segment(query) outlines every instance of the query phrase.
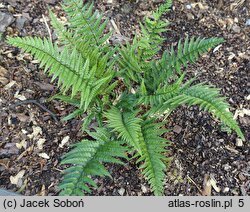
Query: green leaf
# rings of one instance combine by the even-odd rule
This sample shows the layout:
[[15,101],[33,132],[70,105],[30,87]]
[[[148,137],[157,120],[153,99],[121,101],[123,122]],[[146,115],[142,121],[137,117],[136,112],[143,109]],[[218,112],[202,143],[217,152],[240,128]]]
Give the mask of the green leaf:
[[163,195],[163,182],[165,177],[166,165],[165,161],[167,152],[166,148],[170,143],[165,139],[160,137],[166,130],[161,131],[162,124],[155,124],[152,119],[148,120],[143,122],[141,126],[141,130],[139,138],[140,142],[140,145],[142,152],[137,161],[137,163],[140,163],[140,169],[142,169],[142,173],[145,177],[149,183],[155,195]]
[[109,111],[104,114],[104,115],[107,119],[108,123],[108,128],[109,126],[112,130],[113,128],[112,132],[117,132],[118,134],[118,138],[120,138],[125,141],[130,145],[134,147],[139,153],[141,153],[141,149],[139,143],[138,133],[140,130],[140,125],[141,119],[137,118],[136,116],[136,112],[121,112],[118,108],[114,107],[112,107]]
[[109,163],[116,163],[123,164],[118,158],[126,158],[125,152],[127,151],[127,148],[122,146],[122,142],[112,140],[110,134],[107,130],[102,128],[98,128],[95,132],[91,132],[88,134],[96,140],[88,140],[86,139],[74,145],[72,150],[65,155],[64,156],[60,164],[70,164],[71,166],[64,171],[64,176],[63,180],[60,184],[61,191],[60,195],[65,195],[69,196],[82,195],[85,191],[89,193],[91,192],[90,186],[97,187],[96,183],[92,180],[90,176],[107,176],[111,177],[109,173],[103,165],[102,162]]

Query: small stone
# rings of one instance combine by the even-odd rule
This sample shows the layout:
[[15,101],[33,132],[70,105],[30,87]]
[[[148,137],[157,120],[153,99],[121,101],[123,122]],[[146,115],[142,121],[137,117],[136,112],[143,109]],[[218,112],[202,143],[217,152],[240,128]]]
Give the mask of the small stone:
[[7,13],[0,12],[0,33],[6,32],[5,31],[6,29],[14,20],[13,16]]
[[173,129],[173,133],[174,132],[178,134],[182,131],[182,129],[179,125],[175,125]]
[[191,13],[187,13],[187,19],[189,20],[193,20],[194,19],[194,15]]
[[126,189],[122,188],[118,190],[119,195],[122,196],[124,195],[125,191],[125,190]]
[[247,192],[245,186],[243,185],[242,184],[240,188],[242,196],[247,196]]
[[5,77],[0,76],[0,83],[5,86],[6,85],[9,83],[9,80]]
[[249,116],[247,117],[239,117],[239,120],[241,124],[246,126],[250,126],[250,117]]
[[147,193],[148,190],[146,186],[142,185],[141,188],[143,193]]
[[224,165],[224,170],[227,171],[229,171],[231,168],[231,166],[227,164]]
[[245,24],[246,26],[250,26],[250,19],[247,19],[247,20]]
[[7,5],[9,6],[7,7],[9,12],[12,13],[16,12],[15,11],[14,7],[10,6],[12,5]]
[[188,10],[192,9],[192,5],[191,4],[187,4],[186,7]]
[[236,146],[241,147],[243,146],[243,141],[241,139],[237,138],[236,141]]
[[238,25],[234,24],[232,28],[232,30],[236,33],[240,33],[241,31],[241,29]]
[[225,193],[229,192],[230,188],[229,190],[229,187],[226,187],[223,189],[223,193]]
[[22,17],[18,17],[16,21],[16,26],[20,31],[24,26],[24,25],[27,20],[26,18]]
[[241,181],[245,181],[246,179],[246,178],[241,172],[238,176]]
[[235,189],[233,189],[232,191],[232,195],[233,194],[237,196],[239,195],[239,192]]

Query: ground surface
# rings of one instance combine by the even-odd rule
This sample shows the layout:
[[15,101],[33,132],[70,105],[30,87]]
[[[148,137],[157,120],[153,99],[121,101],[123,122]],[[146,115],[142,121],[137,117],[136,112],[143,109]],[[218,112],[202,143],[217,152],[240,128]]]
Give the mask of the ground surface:
[[[233,113],[239,112],[238,121],[247,140],[243,143],[232,133],[221,132],[221,127],[209,114],[201,112],[197,107],[187,108],[181,108],[171,115],[167,128],[174,130],[167,136],[174,143],[170,150],[173,160],[166,179],[165,190],[165,195],[250,195],[250,118],[249,114],[250,104],[250,42],[249,38],[250,28],[246,23],[250,16],[250,4],[248,0],[225,0],[201,1],[176,0],[171,12],[166,17],[171,23],[168,33],[164,35],[167,39],[164,48],[186,36],[216,37],[222,37],[226,40],[223,45],[203,57],[194,65],[190,65],[188,69],[188,78],[196,76],[198,81],[205,81],[222,88],[221,93],[228,98]],[[54,114],[60,119],[74,109],[57,101],[45,102],[49,97],[56,93],[56,88],[44,74],[38,68],[38,64],[29,56],[7,45],[4,41],[5,35],[14,35],[25,36],[29,35],[48,36],[48,31],[44,19],[49,24],[47,5],[49,6],[63,19],[58,0],[0,0],[0,29],[3,33],[0,43],[0,187],[18,191],[25,195],[55,195],[59,192],[57,187],[60,180],[62,168],[59,164],[61,155],[68,150],[68,144],[78,141],[84,136],[79,130],[81,126],[81,120],[74,120],[66,122],[56,122]],[[138,22],[162,1],[108,1],[96,1],[96,6],[108,17],[113,20],[117,27],[116,35],[112,39],[120,43],[124,39],[130,39],[138,29]],[[100,188],[94,191],[93,195],[152,195],[148,186],[132,161],[124,167],[116,166],[109,166],[113,179],[97,179]],[[27,99],[35,100],[35,103],[15,105],[15,103]],[[40,103],[53,113],[52,115],[36,104]],[[68,141],[64,146],[60,147],[62,140]],[[1,15],[6,19],[1,22]]]

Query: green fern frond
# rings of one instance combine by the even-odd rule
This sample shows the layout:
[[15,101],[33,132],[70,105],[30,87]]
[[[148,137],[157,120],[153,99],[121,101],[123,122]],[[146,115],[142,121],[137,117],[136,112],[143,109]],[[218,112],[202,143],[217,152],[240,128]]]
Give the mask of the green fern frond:
[[152,82],[146,84],[148,89],[155,91],[157,88],[163,84],[168,85],[170,81],[176,80],[177,74],[182,74],[181,70],[182,66],[187,67],[188,63],[192,63],[196,61],[202,54],[208,51],[212,48],[224,41],[220,38],[213,38],[207,39],[195,38],[193,37],[190,39],[187,37],[182,45],[181,39],[178,43],[177,51],[174,50],[173,44],[170,49],[165,51],[164,52],[161,59],[157,61],[153,61],[151,65],[152,67],[152,71],[148,71],[146,75],[145,82]]
[[166,27],[170,24],[166,21],[159,20],[164,13],[168,12],[172,4],[172,0],[168,0],[162,5],[153,13],[151,18],[145,17],[144,24],[140,23],[141,31],[141,35],[134,38],[132,45],[127,43],[125,47],[122,47],[119,52],[121,57],[119,61],[120,66],[121,70],[120,72],[121,76],[125,78],[125,82],[127,85],[131,85],[131,81],[134,82],[141,82],[141,74],[147,75],[147,72],[152,71],[152,67],[151,60],[156,56],[160,49],[161,44],[166,40],[160,34],[167,31]]
[[202,110],[207,111],[211,113],[216,117],[219,119],[226,125],[237,133],[239,137],[243,140],[245,140],[244,136],[241,131],[237,123],[233,118],[233,116],[229,110],[229,106],[224,97],[220,97],[219,90],[210,86],[202,84],[198,84],[190,87],[184,90],[177,96],[164,103],[162,107],[161,106],[161,111],[163,111],[170,107],[174,107],[175,108],[179,106],[180,105],[186,104],[191,105],[199,105]]
[[162,195],[163,193],[164,185],[163,187],[164,182],[166,167],[166,155],[167,151],[166,148],[169,144],[169,141],[161,137],[160,137],[166,130],[159,129],[163,126],[163,123],[157,124],[152,120],[148,120],[141,123],[141,131],[139,135],[140,145],[142,151],[142,155],[137,154],[138,158],[137,163],[140,163],[140,169],[142,169],[142,173],[145,177],[149,183],[151,188],[155,195]]
[[136,56],[137,46],[135,38],[132,45],[128,43],[127,43],[126,47],[122,47],[119,51],[120,57],[121,57],[118,61],[119,64],[121,69],[119,72],[119,74],[123,77],[125,81],[128,86],[131,86],[130,80],[134,82],[138,82],[140,79],[140,75],[142,72],[142,70],[139,64],[140,63],[139,61],[140,59],[137,54]]
[[64,44],[70,43],[73,47],[74,46],[74,42],[73,37],[74,37],[73,32],[72,34],[69,30],[68,31],[65,27],[62,23],[62,22],[59,21],[54,13],[50,10],[49,9],[49,14],[51,22],[51,24],[57,35],[60,41]]
[[75,49],[71,52],[66,48],[60,52],[58,47],[49,40],[45,38],[43,40],[39,38],[28,38],[9,38],[7,42],[22,49],[25,51],[32,54],[40,63],[40,67],[44,67],[44,71],[48,73],[52,78],[52,82],[58,77],[58,85],[61,89],[64,94],[71,88],[72,92],[71,93],[72,98],[80,92],[81,96],[80,106],[85,112],[90,104],[100,92],[100,88],[106,87],[112,78],[112,70],[108,71],[105,73],[101,73],[98,80],[95,75],[100,70],[97,70],[97,65],[90,67],[88,58],[85,62]]
[[[85,59],[89,58],[90,62],[90,66],[93,66],[98,63],[107,63],[110,68],[114,62],[114,58],[113,56],[116,50],[115,48],[111,48],[106,41],[110,37],[110,33],[105,35],[105,28],[108,23],[101,23],[100,21],[102,17],[98,17],[94,14],[90,13],[85,15],[86,17],[82,17],[77,14],[78,10],[70,12],[71,16],[76,16],[84,19],[85,25],[90,26],[89,29],[81,32],[80,29],[82,30],[82,24],[77,27],[75,22],[73,23],[70,22],[67,28],[58,20],[53,12],[49,11],[51,23],[56,32],[58,36],[59,40],[58,42],[66,47],[70,50],[76,49],[81,56]],[[94,5],[85,5],[83,11],[92,11]],[[98,43],[93,42],[93,33],[97,33],[99,37],[98,38]],[[67,1],[67,3],[75,6],[82,3],[78,2]],[[104,71],[105,66],[100,65],[98,70],[101,72]],[[91,27],[94,23],[95,28]],[[99,30],[98,34],[96,30]],[[99,42],[102,39],[102,43]],[[69,17],[70,21],[72,19]]]
[[[165,38],[163,38],[160,34],[167,31],[167,26],[169,25],[168,21],[162,21],[161,18],[164,14],[170,11],[170,7],[172,6],[172,2],[173,1],[169,0],[163,4],[155,11],[153,12],[151,17],[146,17],[144,21],[144,25],[140,24],[141,28],[141,32],[142,34],[138,41],[138,44],[140,51],[138,51],[139,54],[142,59],[142,61],[146,62],[152,59],[157,54],[160,49],[161,44],[164,42]],[[145,68],[148,66],[145,62],[146,67],[143,68]]]
[[69,97],[71,96],[57,94],[53,96],[48,99],[48,101],[50,101],[56,99],[57,99],[64,102],[72,105],[78,107],[80,107],[80,100]]
[[68,164],[73,165],[64,171],[64,176],[63,180],[59,186],[62,191],[61,191],[60,195],[65,195],[69,196],[82,195],[86,192],[91,193],[90,185],[96,187],[96,184],[90,176],[107,176],[111,177],[109,173],[105,168],[102,163],[114,163],[123,164],[118,158],[126,158],[125,153],[127,149],[121,145],[122,143],[118,141],[112,140],[110,134],[107,130],[99,128],[95,132],[91,132],[88,134],[96,140],[84,140],[74,145],[72,150],[69,153],[65,154],[61,163],[62,164]]
[[171,5],[172,7],[173,1],[171,0],[166,0],[165,3],[161,4],[160,7],[155,11],[157,12],[153,12],[153,17],[157,18],[155,19],[160,19],[161,17],[161,16],[170,11]]
[[165,51],[161,60],[160,64],[163,70],[170,71],[170,75],[174,73],[174,69],[175,70],[179,73],[181,73],[181,67],[184,66],[186,67],[188,63],[189,62],[193,63],[194,62],[204,53],[208,51],[212,48],[218,45],[224,41],[222,38],[212,38],[206,39],[196,38],[192,37],[190,40],[188,36],[184,42],[183,44],[181,40],[179,40],[177,48],[177,52],[175,53],[173,45],[170,50],[171,51]]
[[138,134],[140,131],[140,125],[141,119],[136,117],[136,112],[121,112],[118,108],[114,107],[113,107],[103,115],[107,118],[108,124],[107,126],[112,129],[113,129],[112,132],[118,132],[118,138],[122,138],[122,140],[126,142],[130,145],[134,147],[141,154],[141,150],[139,142]]
[[107,40],[110,36],[111,32],[105,35],[104,36],[104,31],[107,25],[108,21],[109,20],[107,20],[102,23],[103,15],[98,12],[97,10],[93,11],[93,9],[94,3],[90,3],[84,4],[82,0],[66,0],[65,2],[64,0],[63,8],[67,15],[69,20],[70,25],[68,26],[80,37],[87,37],[89,42],[93,45],[96,46],[102,46]]

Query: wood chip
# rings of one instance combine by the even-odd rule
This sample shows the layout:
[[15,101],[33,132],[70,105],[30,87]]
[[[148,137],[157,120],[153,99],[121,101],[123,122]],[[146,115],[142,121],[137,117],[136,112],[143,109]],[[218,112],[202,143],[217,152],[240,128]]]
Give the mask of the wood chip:
[[60,144],[59,145],[60,149],[61,148],[69,141],[70,137],[69,136],[65,136],[62,140]]
[[225,146],[226,149],[236,154],[238,154],[240,152],[235,149],[227,145],[228,146]]
[[24,95],[20,95],[18,90],[14,95],[15,98],[21,100],[22,101],[26,100],[26,97]]
[[45,143],[46,139],[42,138],[40,138],[39,140],[38,138],[37,145],[38,149],[42,150],[43,148],[43,144]]
[[33,132],[34,133],[27,135],[30,139],[35,138],[37,138],[39,134],[42,135],[42,131],[41,127],[37,126],[33,126],[32,129],[33,127]]
[[45,196],[46,194],[46,189],[45,185],[42,185],[41,191],[36,195],[41,196]]
[[221,190],[217,185],[217,183],[213,176],[210,175],[210,182],[213,188],[216,192],[220,192]]
[[26,149],[27,147],[27,141],[23,140],[19,143],[16,143],[16,147],[19,149],[23,149],[22,148]]
[[17,185],[19,180],[22,179],[23,175],[24,177],[25,171],[26,170],[21,170],[18,174],[14,176],[10,176],[10,180],[11,184],[13,184]]
[[212,187],[211,185],[210,176],[207,174],[206,173],[204,177],[203,186],[202,195],[205,196],[211,196],[211,191]]
[[4,90],[8,90],[16,84],[16,81],[11,81],[6,85],[4,86]]
[[0,166],[4,166],[7,170],[9,168],[9,164],[10,160],[7,158],[2,158],[4,159],[0,159]]
[[118,27],[112,18],[110,21],[112,25],[112,26],[117,34],[121,35],[121,33]]
[[242,139],[238,138],[236,140],[236,146],[241,147],[243,146],[243,142]]
[[37,155],[39,155],[39,156],[46,159],[50,159],[51,158],[47,155],[49,154],[44,153],[41,153]]

